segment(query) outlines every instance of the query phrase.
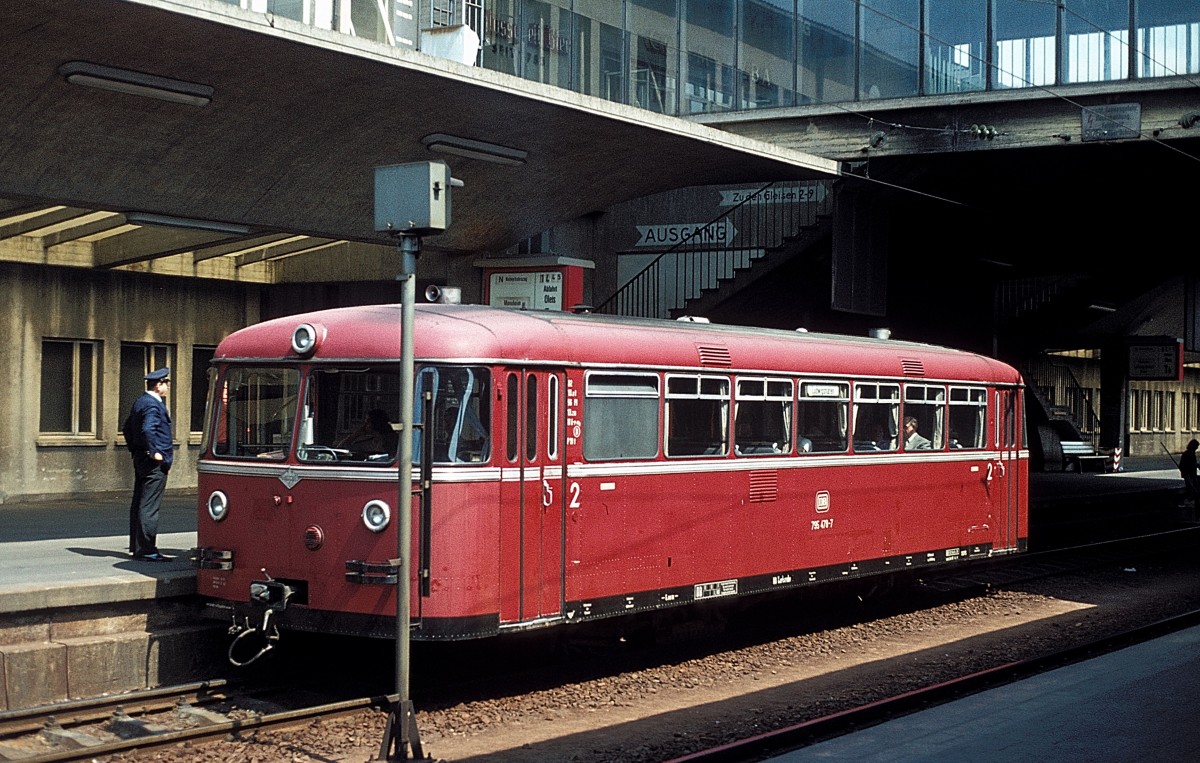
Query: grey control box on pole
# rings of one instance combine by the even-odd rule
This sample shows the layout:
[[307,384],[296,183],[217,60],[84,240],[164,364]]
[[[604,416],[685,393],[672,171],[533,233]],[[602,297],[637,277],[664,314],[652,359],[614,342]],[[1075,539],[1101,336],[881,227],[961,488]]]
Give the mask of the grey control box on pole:
[[450,167],[443,162],[417,162],[375,168],[375,232],[421,236],[442,233],[449,227],[451,220],[451,205],[450,192],[452,181]]

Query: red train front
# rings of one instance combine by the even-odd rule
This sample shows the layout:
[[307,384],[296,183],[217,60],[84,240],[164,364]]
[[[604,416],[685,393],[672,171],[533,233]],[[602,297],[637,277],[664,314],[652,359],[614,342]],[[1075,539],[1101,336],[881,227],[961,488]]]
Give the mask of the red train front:
[[[417,307],[414,334],[417,432],[413,433],[417,500],[413,502],[412,610],[415,639],[459,639],[635,612],[1023,550],[1027,539],[1027,463],[1019,374],[1000,362],[975,355],[914,343],[688,323],[432,305]],[[384,637],[395,635],[396,508],[413,493],[397,481],[400,315],[395,305],[325,311],[266,322],[237,332],[219,345],[214,362],[206,436],[199,465],[199,592],[210,599],[208,613],[254,629],[292,628]]]

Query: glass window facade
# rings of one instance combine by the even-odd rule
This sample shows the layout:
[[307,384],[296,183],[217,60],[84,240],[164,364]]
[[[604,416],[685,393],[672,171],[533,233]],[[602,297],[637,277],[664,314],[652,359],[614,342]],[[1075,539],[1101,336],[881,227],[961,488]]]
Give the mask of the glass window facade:
[[[416,0],[420,26],[467,23],[480,35],[479,66],[657,112],[682,115],[916,96],[1200,74],[1200,0],[1063,0],[1059,3],[1018,0],[544,0]],[[230,4],[376,40],[404,44],[386,22],[389,3],[364,0],[224,0]]]

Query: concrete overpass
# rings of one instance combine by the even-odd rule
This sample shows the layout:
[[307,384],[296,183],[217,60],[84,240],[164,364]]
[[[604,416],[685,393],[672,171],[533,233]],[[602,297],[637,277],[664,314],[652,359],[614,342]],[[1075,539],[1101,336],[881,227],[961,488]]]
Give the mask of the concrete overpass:
[[[265,272],[262,263],[309,254],[352,256],[373,274],[377,251],[346,242],[380,242],[372,230],[374,166],[445,158],[465,186],[454,193],[454,225],[425,248],[452,252],[492,252],[552,226],[625,200],[692,184],[837,177],[838,162],[733,133],[417,53],[206,0],[22,0],[0,13],[0,38],[4,39],[0,97],[0,235],[38,234],[48,244],[31,259],[111,269],[173,256],[170,272],[268,281],[327,277],[329,273]],[[430,150],[431,134],[484,142],[517,152],[500,157],[469,158]],[[76,261],[89,254],[55,247],[90,236],[95,245],[90,264]],[[142,95],[96,88],[107,79],[130,80]],[[184,231],[161,223],[188,221],[201,229]]]

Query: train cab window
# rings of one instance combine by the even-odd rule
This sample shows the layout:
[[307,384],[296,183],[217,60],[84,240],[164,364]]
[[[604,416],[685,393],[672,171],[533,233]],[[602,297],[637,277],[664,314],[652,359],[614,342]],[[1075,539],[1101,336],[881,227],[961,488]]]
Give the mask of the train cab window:
[[589,461],[624,459],[652,459],[658,455],[660,382],[656,374],[610,373],[589,372],[585,378],[585,395],[583,411],[583,455]]
[[797,453],[844,453],[848,448],[849,398],[849,384],[844,382],[816,381],[801,381],[797,404]]
[[668,375],[664,418],[667,432],[666,453],[667,457],[722,456],[728,454],[729,436],[730,383],[727,377],[692,375]]
[[946,389],[942,385],[906,384],[904,392],[904,405],[903,416],[906,423],[916,420],[915,433],[906,428],[903,443],[905,450],[943,450],[946,444]]
[[985,447],[986,437],[987,390],[983,388],[951,387],[949,405],[949,448],[954,449],[980,449]]
[[777,455],[790,453],[793,405],[792,382],[788,380],[753,378],[738,378],[737,383],[737,394],[734,417],[735,421],[734,449],[737,455],[746,456]]
[[394,462],[398,451],[399,436],[394,424],[399,421],[399,374],[395,367],[324,367],[313,370],[308,379],[303,403],[297,450],[299,460],[307,462],[325,462],[334,461],[360,465],[382,465]]
[[209,406],[217,410],[213,439],[213,453],[218,456],[280,460],[285,458],[291,445],[300,381],[297,369],[231,367],[213,388],[214,402]]
[[[491,419],[491,375],[487,368],[472,366],[423,366],[416,377],[415,393],[418,401],[422,400],[426,392],[432,393],[432,415],[433,463],[446,464],[482,464],[491,458],[491,431],[488,423]],[[420,449],[420,432],[414,434],[414,461],[419,462],[422,456]],[[423,424],[423,406],[418,402],[414,414],[414,423]]]
[[898,449],[900,426],[900,389],[898,384],[860,382],[854,384],[853,429],[853,444],[855,452],[894,451]]

